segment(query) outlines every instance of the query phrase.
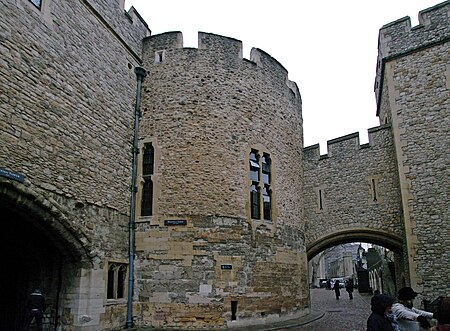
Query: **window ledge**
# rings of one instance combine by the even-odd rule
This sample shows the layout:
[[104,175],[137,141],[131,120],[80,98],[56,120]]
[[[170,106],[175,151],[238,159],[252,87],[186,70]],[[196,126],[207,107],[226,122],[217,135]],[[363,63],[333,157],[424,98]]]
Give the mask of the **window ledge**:
[[107,299],[106,305],[108,306],[111,305],[126,304],[127,302],[128,301],[124,298],[119,298],[121,299]]

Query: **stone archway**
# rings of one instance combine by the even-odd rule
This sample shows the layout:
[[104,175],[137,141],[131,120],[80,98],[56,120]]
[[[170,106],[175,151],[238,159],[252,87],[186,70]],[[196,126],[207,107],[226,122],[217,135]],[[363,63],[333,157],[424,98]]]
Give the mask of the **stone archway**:
[[[389,269],[389,274],[393,277],[389,284],[392,285],[390,288],[393,295],[395,292],[395,287],[398,287],[400,283],[399,275],[403,273],[407,270],[407,262],[404,257],[404,239],[398,235],[386,231],[364,228],[355,228],[353,229],[343,230],[330,234],[318,238],[314,241],[307,243],[307,255],[309,261],[314,261],[315,256],[329,248],[342,244],[359,243],[366,243],[373,244],[384,247],[393,252],[393,260],[395,263],[395,270]],[[371,276],[365,269],[366,276],[359,274],[365,270],[357,270],[358,281],[360,277],[367,280],[367,286],[369,286],[369,281],[368,277],[370,276],[372,281],[371,285],[373,285],[373,273]],[[373,260],[373,255],[371,255]]]
[[45,295],[48,306],[44,320],[48,330],[53,330],[58,323],[63,297],[62,291],[65,284],[72,282],[76,277],[75,273],[66,271],[75,270],[82,266],[90,263],[88,254],[78,235],[65,223],[67,219],[55,201],[46,198],[22,184],[0,179],[0,215],[2,215],[0,223],[0,250],[2,254],[2,270],[0,274],[0,286],[1,290],[0,303],[3,308],[0,318],[0,330],[19,330],[23,327],[26,299],[29,292],[35,288],[39,288]]
[[315,255],[328,248],[335,246],[339,244],[355,242],[367,242],[383,246],[397,253],[402,252],[403,246],[403,239],[398,235],[384,231],[364,228],[359,229],[351,229],[339,231],[316,239],[316,240],[307,244],[307,252],[308,260],[311,260]]

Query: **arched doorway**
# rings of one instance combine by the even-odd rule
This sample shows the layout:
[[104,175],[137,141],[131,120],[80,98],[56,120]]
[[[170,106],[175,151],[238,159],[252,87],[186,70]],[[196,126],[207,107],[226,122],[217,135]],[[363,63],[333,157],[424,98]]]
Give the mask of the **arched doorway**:
[[86,255],[75,234],[61,222],[62,214],[47,203],[42,203],[45,199],[38,199],[34,196],[20,191],[16,186],[0,183],[0,251],[2,255],[2,266],[0,274],[0,330],[22,330],[24,325],[26,301],[28,294],[34,289],[40,289],[46,299],[47,308],[44,317],[45,330],[55,330],[58,323],[58,317],[61,313],[64,286],[76,279],[76,272],[68,273],[67,270],[77,270],[86,259]]
[[6,221],[2,221],[2,229],[0,236],[0,250],[3,256],[3,267],[0,273],[1,295],[2,316],[0,316],[0,330],[19,330],[23,327],[26,299],[29,292],[36,287],[45,294],[47,306],[45,324],[54,326],[56,321],[58,302],[61,286],[61,275],[62,255],[50,240],[30,222],[22,218],[16,213],[1,206],[1,213]]

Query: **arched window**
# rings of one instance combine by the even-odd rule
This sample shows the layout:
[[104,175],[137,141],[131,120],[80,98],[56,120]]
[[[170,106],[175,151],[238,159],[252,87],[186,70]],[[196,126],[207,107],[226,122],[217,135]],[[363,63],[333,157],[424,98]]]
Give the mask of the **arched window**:
[[123,299],[125,296],[125,289],[127,273],[127,265],[123,263],[109,263],[108,267],[107,282],[107,299]]

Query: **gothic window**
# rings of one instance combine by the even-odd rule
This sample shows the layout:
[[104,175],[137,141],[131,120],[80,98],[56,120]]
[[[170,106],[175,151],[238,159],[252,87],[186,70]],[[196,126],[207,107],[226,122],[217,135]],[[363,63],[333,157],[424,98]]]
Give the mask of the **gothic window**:
[[143,152],[142,171],[142,177],[144,181],[142,188],[141,211],[141,216],[152,216],[153,194],[153,181],[152,176],[154,172],[154,149],[152,144],[145,144]]
[[42,1],[40,0],[29,0],[34,6],[40,10],[41,9]]
[[272,210],[271,169],[271,160],[269,154],[263,153],[261,158],[259,151],[252,149],[249,155],[250,177],[251,184],[250,187],[250,208],[251,218],[261,220],[271,221],[272,219]]
[[109,263],[108,267],[107,280],[107,299],[121,299],[125,297],[125,291],[127,271],[127,265],[122,263]]

